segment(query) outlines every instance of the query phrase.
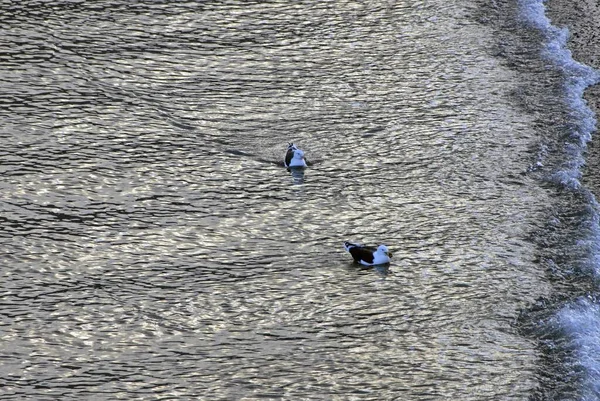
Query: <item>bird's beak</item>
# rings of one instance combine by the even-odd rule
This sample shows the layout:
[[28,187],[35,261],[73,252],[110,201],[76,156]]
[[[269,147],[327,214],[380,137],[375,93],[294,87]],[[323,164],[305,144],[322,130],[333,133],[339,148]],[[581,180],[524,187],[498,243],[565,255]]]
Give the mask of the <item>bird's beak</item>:
[[391,252],[387,252],[388,257],[390,257],[390,259],[393,255],[393,253]]

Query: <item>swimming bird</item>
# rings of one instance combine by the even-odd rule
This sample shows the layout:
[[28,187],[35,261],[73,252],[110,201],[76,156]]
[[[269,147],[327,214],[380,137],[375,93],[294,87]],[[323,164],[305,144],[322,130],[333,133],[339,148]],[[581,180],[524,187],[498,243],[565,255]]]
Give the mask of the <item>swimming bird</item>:
[[370,266],[390,263],[390,259],[392,254],[385,245],[380,245],[377,247],[373,247],[356,244],[346,241],[344,244],[345,249],[351,254],[355,262],[365,265]]
[[284,159],[284,165],[286,168],[290,168],[307,167],[306,159],[305,161],[304,156],[304,151],[300,150],[294,143],[289,143]]

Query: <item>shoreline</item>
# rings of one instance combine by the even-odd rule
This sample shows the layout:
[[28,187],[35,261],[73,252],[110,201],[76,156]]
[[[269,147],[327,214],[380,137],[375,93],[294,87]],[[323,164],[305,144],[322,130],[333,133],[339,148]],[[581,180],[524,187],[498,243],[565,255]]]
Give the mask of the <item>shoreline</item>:
[[[569,31],[568,48],[572,53],[574,59],[596,69],[600,69],[600,5],[594,0],[549,0],[546,4],[546,12],[553,25],[560,27],[567,27]],[[592,134],[592,139],[588,144],[584,155],[585,163],[582,169],[582,184],[590,190],[596,199],[600,199],[600,147],[600,139],[598,135],[598,123],[596,129]],[[596,120],[600,122],[600,83],[586,88],[584,98],[590,108],[594,112]]]

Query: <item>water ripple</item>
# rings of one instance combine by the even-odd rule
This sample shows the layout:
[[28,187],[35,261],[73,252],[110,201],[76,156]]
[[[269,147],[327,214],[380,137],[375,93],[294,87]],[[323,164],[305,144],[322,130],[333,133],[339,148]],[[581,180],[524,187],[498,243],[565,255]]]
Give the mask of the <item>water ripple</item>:
[[[494,38],[453,3],[310,3],[148,3],[105,0],[96,2],[28,1],[3,5],[2,32],[10,46],[0,54],[3,121],[0,156],[2,275],[3,385],[5,399],[165,398],[416,399],[523,399],[533,385],[535,349],[516,333],[512,323],[521,305],[544,291],[527,235],[538,223],[546,194],[524,173],[533,140],[529,134],[531,121],[507,103],[516,75],[488,56]],[[390,268],[359,269],[343,251],[343,240],[385,242],[397,254]],[[289,140],[299,144],[315,164],[299,177],[277,165]]]

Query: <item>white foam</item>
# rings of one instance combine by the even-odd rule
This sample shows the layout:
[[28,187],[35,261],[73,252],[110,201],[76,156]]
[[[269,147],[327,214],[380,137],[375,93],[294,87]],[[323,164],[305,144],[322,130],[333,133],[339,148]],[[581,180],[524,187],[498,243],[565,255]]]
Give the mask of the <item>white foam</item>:
[[[568,110],[568,120],[565,125],[569,130],[569,138],[564,146],[565,160],[560,168],[550,177],[553,181],[567,189],[576,190],[587,198],[589,210],[580,228],[584,238],[577,243],[577,247],[588,257],[578,265],[585,270],[600,278],[600,239],[599,206],[592,193],[581,185],[581,168],[584,163],[584,152],[596,127],[596,120],[593,112],[587,105],[583,97],[586,88],[600,81],[600,72],[574,60],[570,51],[566,48],[569,35],[568,29],[560,29],[552,25],[545,13],[544,0],[521,0],[519,4],[525,22],[539,30],[547,39],[541,56],[554,68],[561,72],[564,78],[564,102]],[[581,400],[598,400],[600,396],[600,303],[588,299],[582,298],[564,307],[556,317],[558,324],[575,356],[575,364],[585,370],[581,391]]]
[[569,340],[568,347],[575,350],[574,353],[577,359],[577,364],[581,366],[585,372],[581,390],[581,399],[586,401],[597,400],[600,394],[600,307],[597,303],[583,298],[564,308],[558,313],[557,318],[561,330],[567,333]]
[[583,223],[581,229],[586,231],[586,239],[581,241],[578,246],[587,250],[588,260],[584,264],[600,278],[600,221],[599,214],[600,206],[590,191],[581,187],[581,167],[585,164],[584,153],[593,133],[596,129],[596,119],[594,113],[588,106],[583,96],[586,88],[600,82],[600,71],[574,60],[571,52],[567,47],[569,34],[566,28],[559,29],[553,25],[545,13],[544,0],[520,0],[521,15],[526,23],[540,31],[547,38],[541,56],[562,73],[564,77],[563,91],[569,119],[566,124],[570,131],[569,136],[570,141],[564,144],[565,159],[561,167],[551,175],[552,180],[566,188],[573,190],[579,190],[587,199],[590,207],[588,220]]
[[569,120],[567,124],[570,130],[570,137],[571,141],[565,144],[565,152],[568,157],[560,171],[556,172],[552,177],[554,181],[570,189],[580,189],[581,168],[584,163],[583,155],[592,133],[596,128],[596,120],[592,111],[587,105],[583,97],[585,89],[591,85],[600,82],[600,71],[596,70],[573,59],[571,51],[566,47],[569,34],[568,29],[564,28],[560,29],[552,25],[550,20],[545,13],[544,0],[520,0],[521,14],[525,22],[540,31],[546,38],[546,42],[542,51],[542,56],[555,68],[562,72],[565,79],[564,86],[564,100],[568,110]]

